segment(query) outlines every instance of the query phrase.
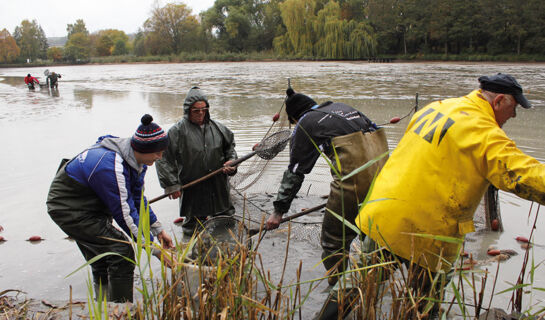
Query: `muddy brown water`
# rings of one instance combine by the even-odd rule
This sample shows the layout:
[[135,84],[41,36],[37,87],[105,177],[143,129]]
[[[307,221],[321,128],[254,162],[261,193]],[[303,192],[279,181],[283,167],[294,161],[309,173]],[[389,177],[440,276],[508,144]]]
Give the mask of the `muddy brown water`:
[[[75,299],[85,299],[87,272],[81,271],[70,277],[65,277],[85,262],[74,243],[65,239],[63,232],[51,221],[46,212],[45,201],[49,185],[61,158],[73,156],[104,134],[127,136],[133,134],[143,113],[149,113],[165,128],[169,128],[182,114],[182,102],[190,86],[199,85],[209,96],[212,117],[224,123],[234,131],[239,155],[247,154],[269,128],[272,116],[281,108],[288,77],[295,90],[305,93],[319,102],[329,100],[345,102],[356,107],[378,123],[387,123],[391,117],[405,115],[415,103],[415,92],[419,93],[420,107],[436,99],[465,95],[478,85],[477,77],[498,72],[510,73],[518,78],[535,108],[528,110],[518,109],[517,118],[509,121],[504,128],[522,150],[541,161],[545,161],[545,64],[441,63],[398,63],[380,64],[341,62],[254,62],[248,63],[211,63],[66,66],[48,69],[62,74],[58,91],[40,90],[28,91],[22,79],[29,72],[44,82],[44,68],[0,69],[0,121],[2,148],[0,155],[1,198],[0,225],[5,229],[0,234],[9,241],[0,243],[0,289],[18,289],[26,292],[29,298],[62,300],[68,298],[70,284]],[[510,287],[516,280],[522,264],[523,250],[515,240],[516,236],[529,236],[536,213],[536,204],[529,215],[530,203],[515,196],[500,192],[500,203],[505,231],[501,233],[482,231],[468,236],[468,249],[476,259],[487,260],[486,249],[490,246],[518,251],[518,255],[500,264],[496,292]],[[319,226],[293,238],[290,244],[286,277],[292,281],[299,261],[303,260],[304,280],[315,279],[324,275],[320,263]],[[293,207],[294,211],[320,204],[320,195],[327,194],[329,175],[326,164],[320,161],[313,174],[309,177]],[[287,239],[285,231],[268,232],[261,246],[264,261],[274,277],[280,278]],[[270,208],[281,175],[287,164],[286,152],[271,161],[272,172],[260,180],[263,187],[259,192],[269,198],[263,205],[265,210]],[[171,222],[178,216],[177,202],[166,199],[155,203],[152,207],[169,232],[181,238],[181,229]],[[327,285],[323,282],[310,296],[303,310],[306,319],[318,311],[327,292]],[[533,257],[535,266],[545,260],[543,220],[540,216],[535,233]],[[146,178],[146,195],[150,198],[162,194],[155,171],[152,167]],[[389,143],[394,148],[409,121],[405,120],[395,125],[386,125]],[[544,293],[534,290],[532,296],[526,295],[524,306],[543,304]],[[534,287],[545,288],[545,272],[542,265],[535,270]],[[493,305],[508,310],[509,293],[494,296]],[[478,267],[496,274],[496,264],[484,263]],[[36,244],[25,240],[34,235],[41,235],[45,240]],[[320,221],[320,212],[303,219],[308,222]]]

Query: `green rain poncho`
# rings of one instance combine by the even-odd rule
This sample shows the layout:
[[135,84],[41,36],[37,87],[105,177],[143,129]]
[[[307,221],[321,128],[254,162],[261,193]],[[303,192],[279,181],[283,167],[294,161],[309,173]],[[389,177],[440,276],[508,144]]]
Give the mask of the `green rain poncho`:
[[[156,167],[160,183],[167,193],[177,190],[183,185],[202,177],[215,170],[222,167],[225,162],[237,158],[233,133],[226,127],[220,123],[211,119],[208,110],[203,127],[189,121],[189,109],[197,101],[205,101],[209,109],[209,104],[206,97],[199,88],[195,87],[189,91],[184,103],[184,117],[170,128],[168,132],[170,143],[161,160],[156,162]],[[189,217],[201,217],[222,214],[231,214],[235,211],[230,199],[228,179],[227,175],[221,173],[184,190],[180,202],[180,216]]]

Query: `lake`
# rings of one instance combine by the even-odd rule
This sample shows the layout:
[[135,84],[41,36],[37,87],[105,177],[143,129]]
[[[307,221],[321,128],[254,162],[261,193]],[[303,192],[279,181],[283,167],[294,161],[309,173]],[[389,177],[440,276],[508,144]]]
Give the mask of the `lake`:
[[[75,243],[65,239],[65,235],[47,215],[45,202],[49,186],[61,159],[73,156],[94,143],[99,135],[110,134],[123,137],[133,135],[143,113],[148,113],[166,130],[182,116],[184,96],[192,86],[198,85],[208,96],[212,118],[225,124],[234,132],[239,156],[249,153],[253,145],[261,139],[273,123],[271,119],[281,109],[289,78],[295,91],[307,94],[319,103],[329,100],[343,102],[353,106],[379,124],[388,123],[392,117],[405,115],[414,107],[416,92],[421,107],[434,100],[465,95],[478,86],[477,77],[499,72],[512,74],[518,79],[535,107],[528,110],[518,108],[517,117],[506,124],[504,129],[523,151],[541,161],[545,161],[545,64],[469,63],[395,63],[338,62],[261,62],[61,66],[48,69],[61,74],[58,93],[44,89],[29,92],[22,79],[28,72],[45,82],[44,68],[0,68],[0,116],[3,150],[0,154],[1,199],[0,224],[4,229],[0,234],[9,241],[0,243],[0,290],[17,289],[24,291],[30,298],[59,300],[68,299],[70,284],[75,299],[85,300],[87,272],[81,271],[70,277],[65,277],[85,262]],[[529,236],[536,214],[536,204],[529,214],[531,203],[510,194],[500,192],[501,210],[505,229],[504,233],[480,232],[471,236],[470,249],[475,259],[487,260],[486,249],[490,246],[518,251],[518,255],[500,264],[496,293],[510,287],[517,279],[525,252],[515,240],[517,236]],[[320,264],[319,227],[315,227],[305,234],[299,233],[290,244],[288,275],[303,259],[304,279],[314,279],[323,276],[323,268]],[[328,194],[330,176],[325,161],[320,161],[312,174],[308,176],[292,208],[292,212],[320,203],[320,196]],[[251,202],[252,192],[270,197],[263,210],[270,210],[282,173],[287,165],[287,153],[283,152],[268,164],[266,172],[253,187],[244,191]],[[285,253],[286,232],[268,232],[263,241],[260,251],[271,274],[280,274]],[[181,238],[181,228],[172,223],[178,215],[177,201],[165,199],[152,206],[169,233]],[[532,257],[536,265],[545,261],[545,237],[542,218],[537,222]],[[309,299],[304,310],[308,317],[317,311],[327,293],[327,283],[321,283]],[[394,125],[385,124],[390,147],[394,149],[408,123],[406,119]],[[150,168],[146,177],[146,194],[149,199],[162,194],[154,168]],[[492,305],[508,310],[510,292],[495,296]],[[542,265],[536,269],[534,286],[545,289],[545,271]],[[534,291],[533,296],[526,296],[524,305],[544,303],[545,294]],[[316,226],[321,214],[317,213],[301,219]],[[479,266],[495,275],[497,264],[489,262]],[[249,161],[240,167],[240,175],[256,166]],[[24,241],[33,235],[40,235],[45,241],[34,243]]]

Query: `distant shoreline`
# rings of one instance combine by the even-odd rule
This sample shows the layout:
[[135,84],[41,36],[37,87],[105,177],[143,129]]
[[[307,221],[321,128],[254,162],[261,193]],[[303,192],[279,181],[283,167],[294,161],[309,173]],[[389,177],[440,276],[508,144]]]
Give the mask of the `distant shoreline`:
[[412,55],[382,56],[365,59],[354,60],[348,59],[318,59],[311,57],[288,57],[282,58],[276,57],[269,53],[254,53],[250,54],[240,53],[208,54],[199,54],[181,54],[177,56],[121,56],[93,57],[89,61],[77,63],[69,62],[58,62],[44,61],[29,63],[0,64],[0,68],[54,67],[59,66],[92,65],[135,64],[157,64],[180,63],[199,63],[230,62],[358,62],[381,63],[476,63],[480,62],[485,63],[502,63],[541,64],[545,63],[545,56],[505,56],[469,55],[451,55],[447,56],[435,55],[426,55],[420,56]]

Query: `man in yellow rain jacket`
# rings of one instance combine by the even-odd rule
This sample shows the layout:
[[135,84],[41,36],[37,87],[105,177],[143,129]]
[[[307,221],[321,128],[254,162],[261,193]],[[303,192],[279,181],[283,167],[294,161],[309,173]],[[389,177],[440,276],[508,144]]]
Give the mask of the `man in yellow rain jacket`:
[[[377,178],[368,203],[360,212],[356,220],[357,226],[368,236],[380,245],[385,246],[398,257],[411,261],[432,272],[450,269],[460,250],[460,244],[438,240],[438,236],[463,239],[465,234],[474,231],[473,214],[490,183],[499,189],[513,193],[525,199],[545,204],[545,165],[522,152],[500,127],[509,119],[516,116],[516,106],[520,104],[524,108],[531,108],[530,104],[523,94],[521,86],[512,76],[505,74],[479,77],[480,88],[463,97],[448,99],[431,103],[414,115],[404,135]],[[413,234],[428,234],[436,237],[421,237]]]

